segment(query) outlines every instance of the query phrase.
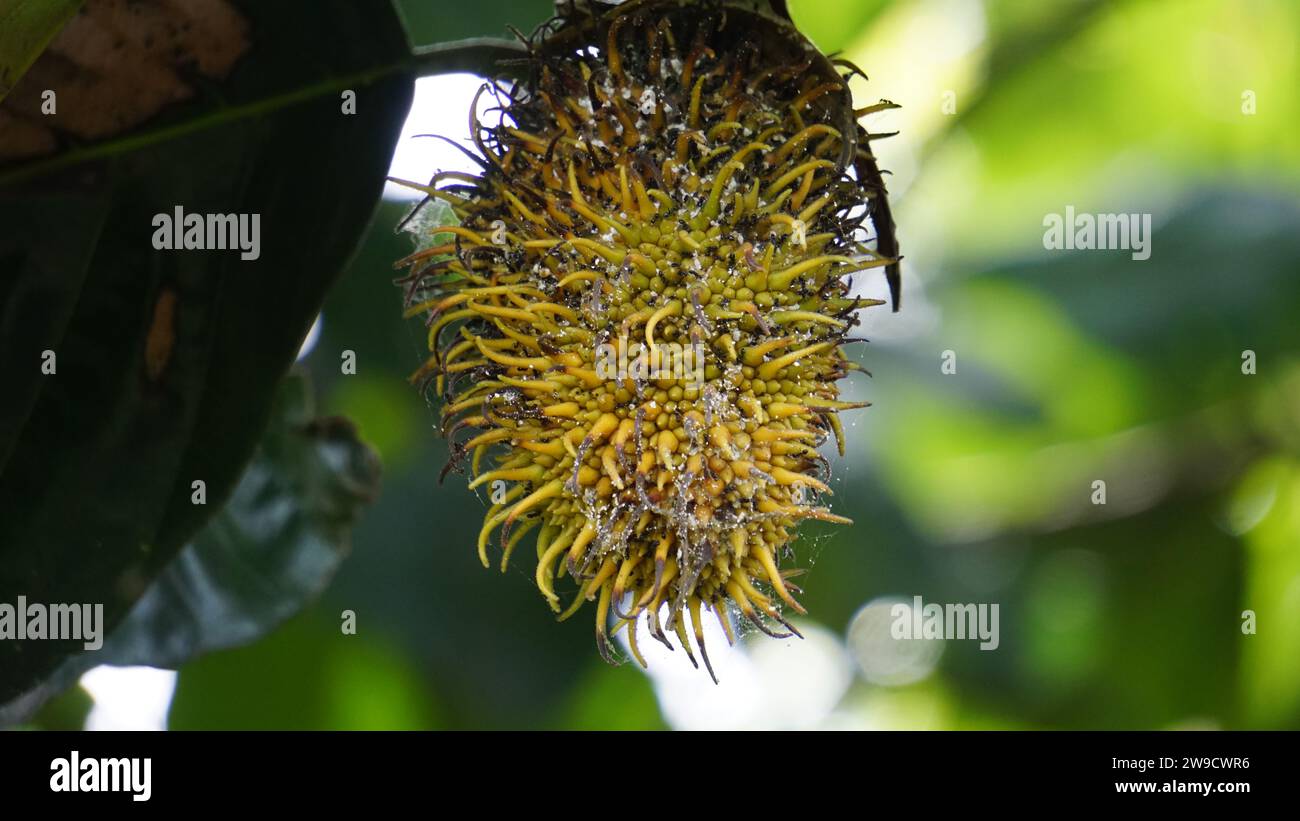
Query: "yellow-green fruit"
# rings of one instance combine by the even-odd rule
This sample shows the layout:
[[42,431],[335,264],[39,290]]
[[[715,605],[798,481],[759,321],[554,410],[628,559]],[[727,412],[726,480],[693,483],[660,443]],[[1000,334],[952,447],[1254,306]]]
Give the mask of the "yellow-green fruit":
[[[450,205],[460,223],[428,229],[448,239],[402,260],[409,314],[426,317],[431,357],[413,378],[439,393],[454,467],[472,470],[471,486],[497,489],[477,545],[483,563],[499,549],[502,569],[523,538],[536,543],[536,585],[563,617],[594,600],[598,647],[609,658],[608,634],[643,617],[661,642],[673,631],[694,661],[689,633],[704,657],[702,610],[713,610],[730,638],[730,610],[772,635],[791,629],[782,608],[800,611],[783,565],[802,519],[849,522],[826,508],[825,460],[816,450],[832,433],[844,448],[837,412],[862,405],[839,401],[837,381],[858,368],[842,350],[859,308],[878,302],[852,297],[849,275],[865,269],[885,268],[895,295],[897,254],[883,186],[843,78],[785,19],[734,4],[650,0],[572,11],[529,40],[515,82],[484,85],[500,107],[473,127],[483,171],[480,175],[441,174],[421,190]],[[571,603],[564,603],[556,581],[567,573],[575,582]],[[641,661],[632,628],[630,650]]]

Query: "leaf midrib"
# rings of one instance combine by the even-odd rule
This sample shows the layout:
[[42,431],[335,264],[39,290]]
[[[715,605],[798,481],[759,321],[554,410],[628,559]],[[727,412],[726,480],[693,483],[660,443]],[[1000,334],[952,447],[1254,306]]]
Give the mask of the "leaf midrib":
[[301,88],[241,105],[229,106],[223,105],[214,110],[185,121],[88,146],[77,148],[0,173],[0,186],[17,183],[40,175],[86,162],[136,150],[147,146],[274,111],[301,102],[357,86],[365,86],[396,73],[415,70],[416,59],[409,57],[398,62],[337,78],[332,78]]

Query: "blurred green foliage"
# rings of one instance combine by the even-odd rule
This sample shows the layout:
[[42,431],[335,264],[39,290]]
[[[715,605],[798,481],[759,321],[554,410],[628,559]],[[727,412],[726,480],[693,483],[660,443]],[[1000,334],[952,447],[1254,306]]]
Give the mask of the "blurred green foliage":
[[[840,51],[871,75],[853,86],[863,104],[884,96],[904,106],[870,121],[872,131],[903,131],[878,145],[883,167],[891,168],[907,286],[900,315],[866,312],[861,359],[874,376],[849,388],[875,405],[846,419],[851,450],[834,464],[836,510],[856,520],[851,527],[811,526],[799,553],[810,616],[842,636],[859,607],[881,596],[1001,603],[1001,647],[984,653],[971,642],[949,642],[937,670],[916,684],[887,688],[857,678],[824,725],[945,728],[1300,727],[1300,206],[1299,5],[1286,0],[1029,3],[1012,0],[790,0],[795,19],[824,49]],[[384,493],[354,533],[355,551],[319,604],[258,645],[211,656],[183,669],[171,721],[177,727],[664,728],[652,682],[632,664],[610,669],[597,658],[586,619],[555,625],[523,567],[502,576],[479,566],[472,547],[484,506],[454,478],[436,483],[447,451],[432,429],[436,416],[403,380],[423,357],[419,328],[402,322],[389,271],[411,242],[392,233],[406,206],[385,203],[364,248],[325,306],[322,337],[308,362],[323,393],[322,408],[354,419],[385,460]],[[1092,212],[1152,213],[1155,230],[1151,260],[1136,261],[1126,251],[1045,252],[1042,219],[1069,206]],[[416,43],[529,28],[546,17],[547,3],[500,0],[456,7],[403,1]],[[358,635],[343,636],[337,626],[345,608],[358,613]],[[357,352],[358,375],[338,375],[344,349]],[[1092,504],[1094,480],[1107,482],[1107,504]],[[940,373],[943,351],[956,354],[957,373]],[[1246,349],[1257,354],[1258,373],[1241,373]],[[1257,633],[1242,633],[1246,610],[1255,612]]]

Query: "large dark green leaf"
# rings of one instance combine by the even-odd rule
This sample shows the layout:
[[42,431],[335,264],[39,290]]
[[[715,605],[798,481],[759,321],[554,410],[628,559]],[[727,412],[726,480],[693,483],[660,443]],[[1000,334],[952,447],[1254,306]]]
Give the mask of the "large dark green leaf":
[[[330,284],[342,268],[372,214],[413,87],[409,46],[390,4],[378,1],[238,2],[249,46],[223,81],[180,68],[193,97],[120,134],[89,142],[60,131],[60,152],[0,169],[0,421],[0,602],[103,602],[108,625],[117,624],[197,528],[228,498],[267,422],[274,388],[289,366]],[[243,261],[237,251],[155,251],[152,218],[178,206],[187,213],[260,214],[260,258]],[[0,641],[0,702],[29,689],[81,645],[77,642]],[[57,373],[41,373],[42,351],[57,353]],[[340,98],[345,89],[356,93],[356,114],[344,114]],[[196,480],[206,484],[206,505],[191,503]]]
[[325,587],[349,549],[351,529],[361,510],[379,491],[378,457],[358,439],[354,426],[340,418],[314,418],[308,383],[303,377],[290,377],[281,384],[269,429],[227,503],[166,568],[99,649],[69,657],[47,681],[0,709],[0,727],[24,719],[41,702],[74,682],[84,671],[101,664],[177,668],[199,654],[251,642],[288,619]]

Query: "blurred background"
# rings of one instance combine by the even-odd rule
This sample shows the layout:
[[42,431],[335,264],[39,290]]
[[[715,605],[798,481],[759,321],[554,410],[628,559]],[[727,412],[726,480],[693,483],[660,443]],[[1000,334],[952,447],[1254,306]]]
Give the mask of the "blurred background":
[[[411,250],[411,238],[393,231],[412,204],[391,191],[355,260],[328,300],[302,360],[320,395],[319,410],[352,418],[384,461],[383,492],[354,532],[352,551],[323,597],[274,633],[247,648],[210,654],[174,674],[98,671],[42,712],[38,726],[82,726],[94,692],[101,703],[91,725],[187,728],[678,728],[1300,728],[1300,105],[1300,5],[1284,0],[1030,3],[1017,0],[789,0],[794,20],[824,50],[852,59],[871,79],[853,81],[859,106],[887,97],[903,107],[868,118],[869,130],[901,134],[873,144],[889,179],[904,259],[903,311],[866,310],[857,355],[874,376],[849,382],[849,395],[875,406],[845,415],[849,453],[833,460],[834,511],[855,519],[854,526],[805,525],[796,564],[805,567],[803,641],[747,637],[729,653],[716,635],[710,645],[720,685],[675,653],[653,653],[649,668],[604,665],[595,649],[589,610],[557,626],[523,562],[504,575],[479,565],[473,546],[487,504],[454,476],[437,485],[447,448],[432,429],[437,416],[404,380],[423,358],[418,319],[403,324],[391,263]],[[474,77],[422,79],[393,173],[415,179],[465,164],[456,151],[414,134],[464,136]],[[550,14],[547,0],[479,0],[471,4],[402,0],[414,42],[427,43],[531,28]],[[888,637],[891,604],[925,602],[999,604],[1000,646],[983,652],[974,641],[895,642]],[[1127,250],[1046,250],[1043,219],[1071,206],[1078,212],[1151,214],[1151,258],[1135,261]],[[357,374],[340,375],[340,355],[355,351]],[[342,611],[356,613],[356,635],[339,631]],[[880,295],[884,279],[861,281],[865,295]]]

